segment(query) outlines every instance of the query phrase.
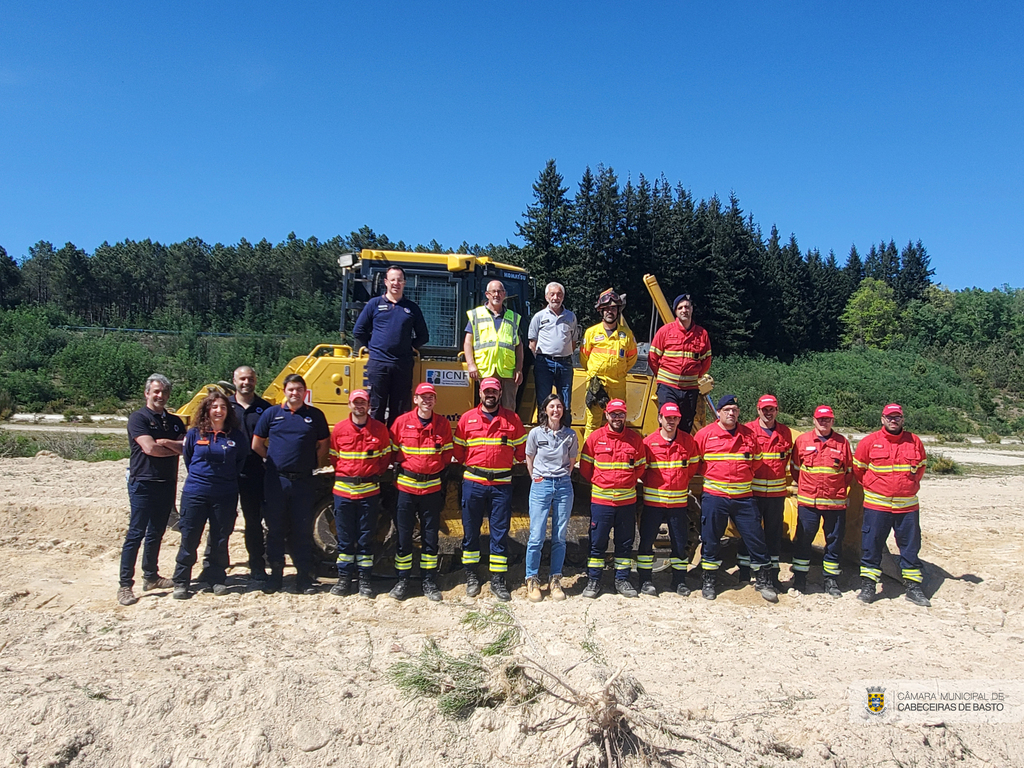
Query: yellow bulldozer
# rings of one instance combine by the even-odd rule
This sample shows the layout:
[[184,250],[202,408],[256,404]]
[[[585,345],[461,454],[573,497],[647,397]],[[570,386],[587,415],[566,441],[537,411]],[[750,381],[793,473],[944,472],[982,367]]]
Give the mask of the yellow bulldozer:
[[[438,391],[435,411],[454,423],[474,405],[475,389],[466,368],[462,347],[467,311],[483,303],[488,281],[501,279],[507,291],[506,305],[524,318],[520,334],[525,341],[535,290],[530,275],[522,268],[473,255],[398,252],[367,249],[340,257],[343,279],[343,301],[340,326],[343,340],[365,303],[382,294],[386,269],[395,264],[406,270],[405,296],[420,305],[429,330],[430,342],[420,350],[415,363],[414,382],[430,381]],[[342,343],[325,343],[288,362],[261,395],[272,404],[282,402],[284,377],[295,372],[307,382],[307,401],[322,410],[331,426],[349,415],[348,398],[351,391],[366,387],[367,350]],[[627,377],[627,424],[644,436],[658,428],[656,386],[645,357],[642,353]],[[335,545],[332,489],[333,473],[325,468],[320,475],[314,539],[321,558],[333,562]],[[440,554],[448,557],[460,549],[463,532],[459,498],[461,482],[446,482],[446,502],[441,521]],[[587,537],[590,493],[588,485],[576,474],[575,504],[568,533],[569,559],[582,559]],[[513,474],[513,516],[508,535],[524,548],[529,532],[528,497],[530,484],[524,466],[518,466]],[[585,417],[586,373],[578,366],[573,376],[572,423],[582,439]],[[523,424],[535,423],[536,400],[533,379],[526,370],[516,407]],[[652,300],[652,312],[662,323],[673,322],[673,314],[655,276],[646,275],[644,281]],[[690,555],[699,541],[701,477],[697,476],[690,487]],[[229,382],[205,385],[176,413],[188,423],[206,394],[213,389],[230,392]],[[848,541],[855,547],[859,540],[862,496],[854,489],[848,516]],[[393,474],[388,473],[382,481],[382,510],[394,510]],[[785,537],[794,538],[796,513],[795,496],[791,493],[786,505]],[[699,404],[694,430],[704,425],[708,413],[717,418],[706,391]],[[378,538],[387,553],[392,516],[381,514]],[[667,531],[656,546],[668,553]],[[656,569],[663,567],[666,558],[658,558]]]

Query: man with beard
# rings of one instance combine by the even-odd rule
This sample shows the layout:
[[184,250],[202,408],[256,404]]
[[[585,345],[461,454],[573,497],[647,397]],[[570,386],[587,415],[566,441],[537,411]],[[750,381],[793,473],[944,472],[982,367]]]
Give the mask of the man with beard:
[[712,362],[710,341],[706,330],[693,322],[693,304],[690,294],[682,293],[675,298],[673,308],[676,317],[674,321],[659,328],[652,339],[648,362],[656,378],[659,407],[671,401],[679,407],[681,414],[680,428],[687,433],[691,433],[699,395],[698,380],[709,371]]
[[[599,384],[608,399],[626,401],[626,375],[636,362],[638,351],[633,333],[622,320],[622,312],[625,302],[614,289],[606,289],[600,296],[595,306],[602,318],[601,322],[587,329],[580,350],[580,364],[585,369],[588,381],[588,389]],[[605,407],[599,397],[594,398],[592,389],[587,401],[588,406],[584,438],[603,425]]]

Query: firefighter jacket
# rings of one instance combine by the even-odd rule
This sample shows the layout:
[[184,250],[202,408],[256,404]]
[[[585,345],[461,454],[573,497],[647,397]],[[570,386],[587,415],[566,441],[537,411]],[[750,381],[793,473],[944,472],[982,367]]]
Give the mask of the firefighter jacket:
[[754,433],[761,449],[762,464],[755,472],[752,487],[754,497],[786,497],[790,476],[790,464],[793,445],[793,437],[789,426],[776,422],[774,431],[768,435],[755,419],[745,425]]
[[334,495],[349,499],[360,499],[380,494],[379,478],[387,469],[390,462],[392,450],[390,435],[386,426],[370,417],[364,426],[358,428],[349,417],[337,422],[332,432],[330,446],[330,456],[334,462],[335,474]]
[[590,378],[596,376],[605,382],[625,382],[626,373],[635,365],[637,357],[637,346],[632,331],[620,320],[616,329],[610,332],[605,329],[603,323],[599,323],[587,329],[579,353],[580,362]]
[[853,473],[864,487],[864,507],[873,510],[901,513],[919,510],[917,495],[926,464],[926,454],[921,440],[915,434],[905,431],[893,436],[884,430],[879,430],[863,438],[858,445],[854,457]]
[[422,423],[417,413],[415,408],[397,418],[391,428],[391,437],[395,452],[395,462],[401,465],[396,474],[396,489],[415,495],[427,495],[441,490],[440,473],[451,463],[454,450],[452,432],[447,419],[435,413],[427,424]]
[[592,503],[613,506],[624,506],[636,502],[636,485],[646,469],[646,448],[642,439],[637,433],[627,427],[619,434],[606,425],[591,433],[584,444],[580,462],[580,474],[592,484]]
[[694,437],[701,457],[701,467],[704,477],[703,491],[711,495],[729,498],[747,498],[752,496],[752,483],[754,474],[761,464],[760,446],[755,435],[748,427],[738,424],[733,432],[726,430],[716,421],[704,427]]
[[526,432],[517,414],[500,406],[493,418],[488,418],[481,405],[463,414],[458,423],[454,437],[454,459],[465,465],[464,479],[486,485],[503,485],[511,483],[511,470],[514,463],[525,461]]
[[643,475],[643,500],[645,505],[655,507],[680,508],[687,507],[689,482],[697,471],[700,460],[696,445],[691,435],[679,429],[673,441],[667,441],[658,430],[643,439],[646,453],[646,469]]
[[706,329],[692,322],[689,330],[683,328],[680,321],[676,320],[659,328],[651,343],[648,359],[648,364],[655,375],[657,383],[684,390],[698,389],[698,379],[709,371],[712,360],[710,341]]
[[519,342],[520,316],[509,308],[505,310],[498,328],[495,327],[495,316],[486,305],[467,311],[470,329],[473,338],[474,358],[481,377],[496,376],[507,379],[513,378],[516,368],[516,359],[515,350]]
[[797,501],[799,505],[811,508],[836,510],[846,508],[849,486],[852,477],[853,459],[849,442],[845,437],[834,431],[826,438],[819,437],[813,430],[797,436],[792,453],[792,469],[797,478]]

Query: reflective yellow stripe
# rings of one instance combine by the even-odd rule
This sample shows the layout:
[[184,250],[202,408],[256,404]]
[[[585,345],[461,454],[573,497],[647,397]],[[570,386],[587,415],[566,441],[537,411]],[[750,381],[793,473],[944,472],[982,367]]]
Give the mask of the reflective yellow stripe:
[[809,497],[804,495],[798,494],[797,498],[798,504],[809,507],[823,508],[846,508],[848,503],[847,499],[831,499],[816,497]]
[[688,505],[688,489],[672,490],[657,488],[650,488],[644,485],[643,492],[643,499],[647,502],[652,502],[670,504],[673,506],[684,507]]
[[802,472],[806,472],[809,474],[836,475],[841,475],[850,472],[850,469],[846,468],[842,468],[811,466],[803,466],[798,468]]
[[353,498],[361,498],[379,493],[379,484],[375,483],[367,483],[353,484],[336,479],[333,488],[335,494],[347,494]]
[[472,564],[476,564],[480,562],[480,551],[470,551],[464,550],[461,559],[463,565]]
[[887,497],[864,489],[864,503],[875,505],[887,510],[900,510],[913,508],[919,504],[917,496],[907,497]]
[[749,495],[752,491],[752,482],[747,482],[731,483],[727,482],[712,480],[705,477],[704,486],[704,490],[716,490],[729,496],[736,496]]
[[453,444],[450,442],[442,445],[439,450],[436,446],[408,446],[404,445],[400,446],[403,453],[410,455],[432,455],[440,453],[446,450],[453,450]]
[[752,483],[752,488],[754,491],[773,492],[785,491],[788,486],[788,481],[786,478],[776,479],[771,479],[753,478]]
[[594,485],[592,488],[592,500],[597,503],[607,502],[630,501],[635,501],[636,497],[636,492],[635,487],[624,489],[605,489]]

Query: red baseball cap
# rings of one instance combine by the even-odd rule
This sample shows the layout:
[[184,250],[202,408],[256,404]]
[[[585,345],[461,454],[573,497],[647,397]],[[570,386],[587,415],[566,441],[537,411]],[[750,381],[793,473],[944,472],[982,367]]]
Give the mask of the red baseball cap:
[[626,402],[621,399],[611,399],[605,409],[606,413],[619,412],[626,413]]
[[814,418],[834,418],[834,414],[832,408],[826,405],[819,405],[814,412]]
[[778,408],[778,402],[775,396],[770,394],[765,394],[760,397],[757,402],[757,408],[760,408],[768,406],[772,406]]
[[349,402],[352,402],[358,399],[361,399],[369,403],[370,399],[368,392],[363,389],[356,389],[351,392],[349,396]]
[[882,411],[882,416],[897,415],[903,415],[903,410],[900,404],[892,403],[885,406]]
[[681,413],[677,404],[669,402],[665,404],[661,407],[659,412],[661,416],[681,417]]
[[435,394],[436,396],[436,391],[433,385],[427,382],[425,382],[418,385],[415,390],[415,395],[431,394]]
[[493,377],[489,377],[481,380],[480,387],[481,391],[489,389],[493,389],[501,391],[502,387],[500,379]]

